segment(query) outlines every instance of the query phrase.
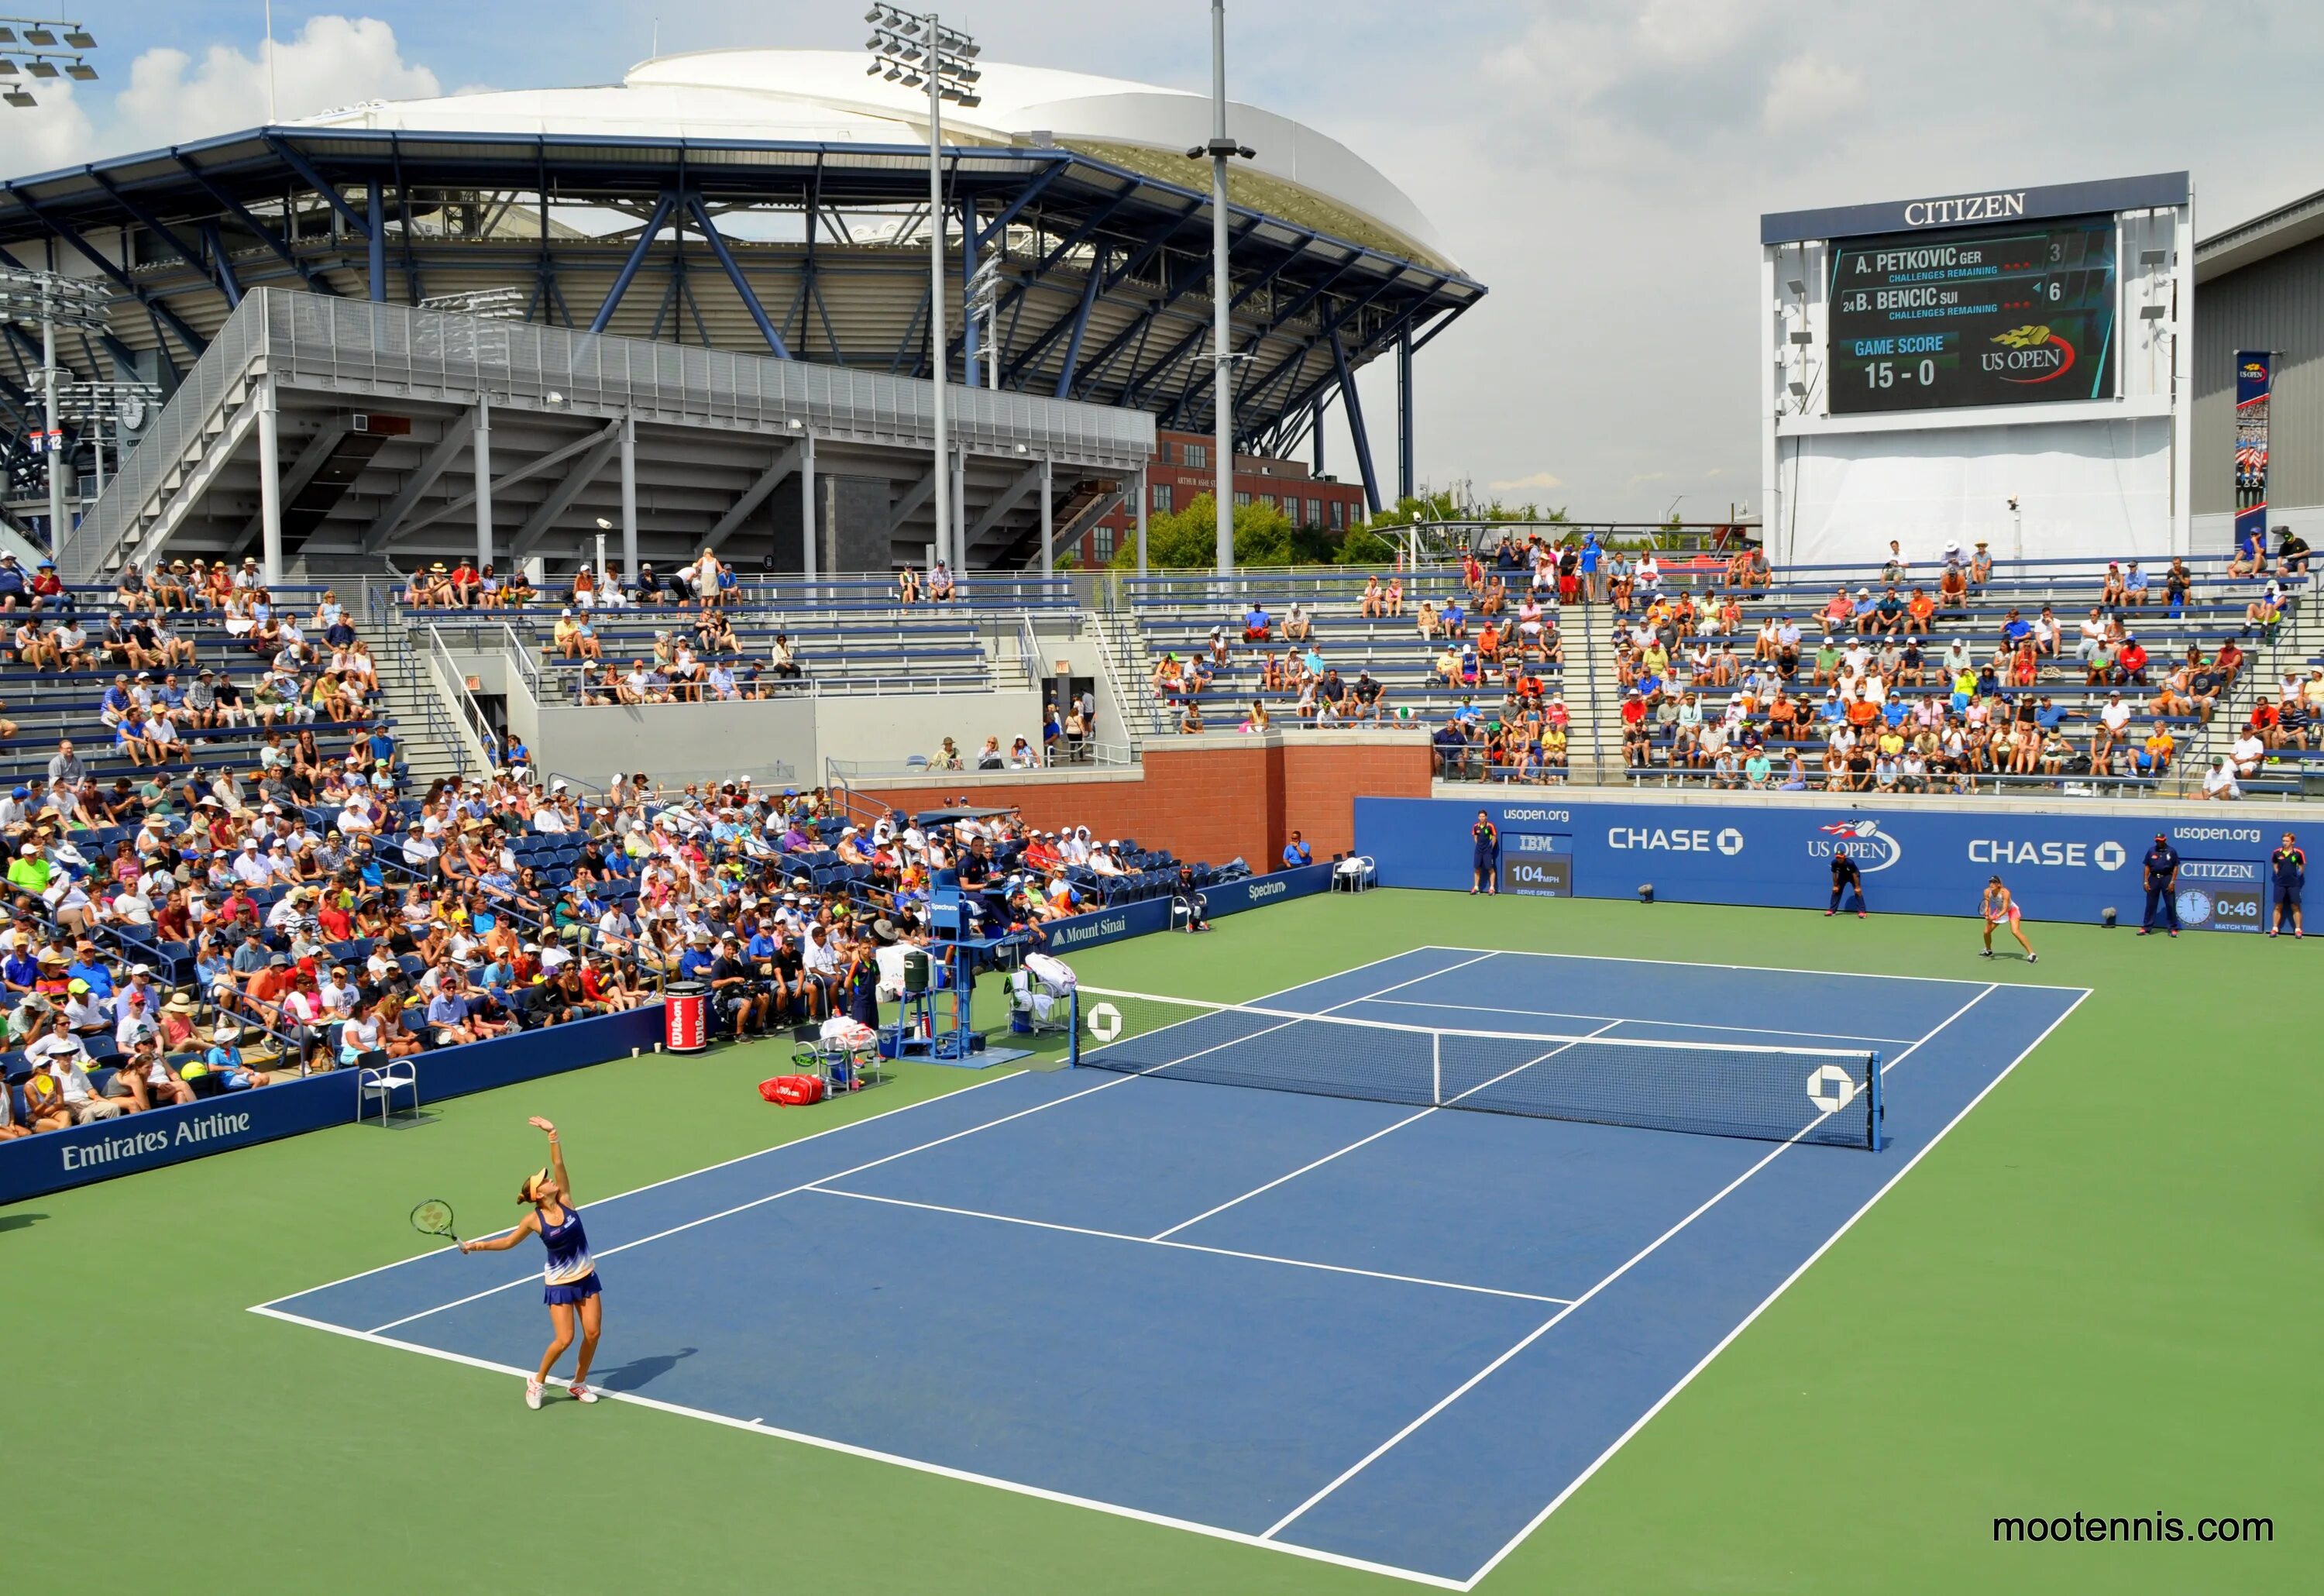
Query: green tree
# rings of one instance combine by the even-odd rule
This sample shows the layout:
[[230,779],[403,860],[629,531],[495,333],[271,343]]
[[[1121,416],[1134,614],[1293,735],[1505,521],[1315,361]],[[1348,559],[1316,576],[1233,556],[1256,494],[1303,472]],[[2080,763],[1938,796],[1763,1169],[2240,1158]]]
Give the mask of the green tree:
[[[1332,557],[1333,544],[1329,533],[1297,526],[1278,509],[1255,503],[1234,509],[1234,558],[1237,565],[1260,567],[1325,562]],[[1148,517],[1148,567],[1156,569],[1213,569],[1216,560],[1216,518],[1213,496],[1204,494],[1180,510]],[[1111,563],[1115,569],[1135,570],[1138,560],[1134,533],[1118,547]]]

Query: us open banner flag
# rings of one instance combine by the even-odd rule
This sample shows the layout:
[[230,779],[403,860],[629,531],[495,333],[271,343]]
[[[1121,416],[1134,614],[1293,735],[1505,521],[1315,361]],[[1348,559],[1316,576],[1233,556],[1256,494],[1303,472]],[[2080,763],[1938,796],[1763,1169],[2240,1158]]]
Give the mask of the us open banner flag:
[[2236,543],[2238,549],[2264,549],[2267,521],[2270,416],[2273,353],[2270,351],[2238,351],[2235,357],[2236,371],[2236,420],[2235,442]]

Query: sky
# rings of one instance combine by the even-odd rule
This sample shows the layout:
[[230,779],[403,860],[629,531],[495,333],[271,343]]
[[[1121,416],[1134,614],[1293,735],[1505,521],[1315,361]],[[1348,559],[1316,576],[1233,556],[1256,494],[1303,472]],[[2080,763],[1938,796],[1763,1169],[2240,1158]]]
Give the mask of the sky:
[[[1575,518],[1717,520],[1757,507],[1759,213],[2189,169],[2203,236],[2324,186],[2324,97],[2297,88],[2324,79],[2324,5],[2270,0],[1956,0],[1943,7],[1786,0],[1231,0],[1229,96],[1303,121],[1349,145],[1412,194],[1462,268],[1491,292],[1416,362],[1416,455],[1421,485],[1566,508]],[[285,0],[274,7],[278,111],[286,117],[372,98],[611,81],[650,53],[732,46],[860,48],[863,29],[854,4],[690,0],[681,7],[596,0],[392,3],[318,11]],[[93,0],[78,14],[100,41],[98,83],[38,85],[39,108],[0,112],[0,174],[19,175],[254,125],[267,103],[260,2]],[[991,59],[1207,88],[1210,27],[1204,1],[950,0],[945,20],[975,33]],[[1383,485],[1392,493],[1394,378],[1383,360],[1360,379]],[[1327,467],[1352,478],[1354,459],[1335,424]]]

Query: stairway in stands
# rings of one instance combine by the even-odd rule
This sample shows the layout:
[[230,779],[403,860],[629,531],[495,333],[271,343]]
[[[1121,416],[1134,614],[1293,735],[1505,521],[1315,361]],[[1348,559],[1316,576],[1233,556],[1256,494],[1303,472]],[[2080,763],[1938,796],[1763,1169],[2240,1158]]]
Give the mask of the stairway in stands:
[[[1621,700],[1616,654],[1617,623],[1612,610],[1605,605],[1569,604],[1561,613],[1570,650],[1577,632],[1582,651],[1581,701],[1569,697],[1570,723],[1568,753],[1571,780],[1616,786],[1624,784]],[[1576,674],[1570,665],[1564,677],[1571,685]]]

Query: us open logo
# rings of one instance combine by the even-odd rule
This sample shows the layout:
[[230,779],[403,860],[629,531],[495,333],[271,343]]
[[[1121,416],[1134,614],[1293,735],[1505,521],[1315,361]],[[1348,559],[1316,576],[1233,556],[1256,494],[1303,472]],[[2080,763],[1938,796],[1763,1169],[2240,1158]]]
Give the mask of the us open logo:
[[1868,874],[1891,868],[1902,859],[1902,844],[1894,835],[1880,830],[1878,821],[1870,819],[1819,826],[1820,836],[1808,840],[1809,857],[1821,860],[1830,859],[1844,847],[1862,872]]

